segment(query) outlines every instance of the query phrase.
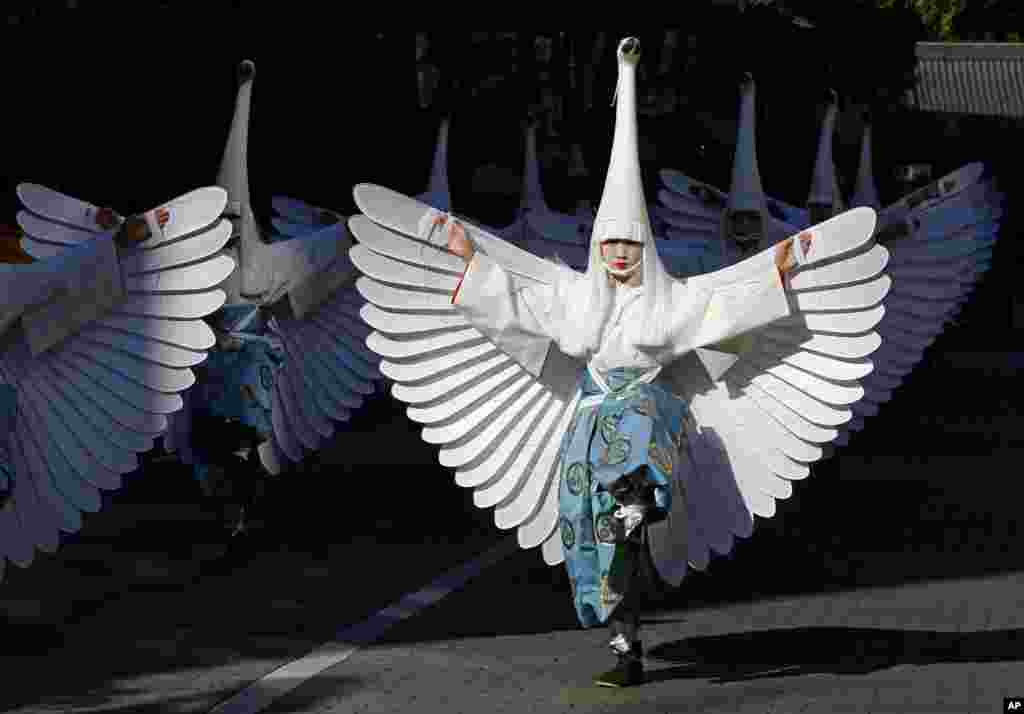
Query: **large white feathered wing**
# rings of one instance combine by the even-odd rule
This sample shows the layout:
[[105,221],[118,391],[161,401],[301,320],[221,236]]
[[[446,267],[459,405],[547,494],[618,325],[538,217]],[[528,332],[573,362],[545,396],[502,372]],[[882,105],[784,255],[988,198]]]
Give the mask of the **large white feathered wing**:
[[[809,465],[823,457],[825,447],[837,438],[839,428],[853,418],[853,408],[864,396],[863,380],[872,372],[870,356],[883,341],[875,330],[884,313],[882,303],[892,283],[884,271],[888,257],[886,249],[870,242],[875,213],[862,207],[807,229],[814,237],[806,264],[793,273],[787,285],[792,315],[708,350],[700,349],[667,367],[665,374],[674,384],[675,392],[689,403],[690,413],[679,455],[684,461],[685,482],[676,485],[671,513],[666,520],[651,525],[651,550],[661,575],[676,585],[690,568],[705,569],[712,553],[728,554],[737,536],[751,536],[755,515],[767,518],[775,515],[775,501],[792,495],[792,482],[809,476]],[[766,264],[773,258],[771,249],[710,276],[733,276],[759,261]]]
[[853,406],[855,418],[844,426],[836,444],[846,444],[850,431],[862,430],[865,417],[877,414],[881,405],[893,398],[893,392],[922,360],[924,351],[947,326],[991,264],[993,248],[997,238],[1003,198],[988,182],[973,186],[953,200],[911,212],[901,232],[879,234],[877,238],[890,252],[888,271],[893,280],[893,287],[885,302],[886,315],[877,328],[885,343],[872,357],[876,369],[864,381],[865,399]]
[[[481,508],[495,507],[495,522],[501,529],[517,528],[519,545],[528,549],[544,544],[545,555],[557,541],[558,447],[573,412],[579,364],[551,347],[542,373],[535,376],[469,323],[452,306],[452,296],[465,267],[460,259],[446,250],[441,230],[430,234],[429,223],[436,212],[424,204],[382,187],[362,184],[354,188],[355,201],[365,215],[352,218],[349,224],[358,243],[351,250],[352,261],[363,274],[356,286],[366,303],[360,315],[374,329],[366,344],[382,357],[381,372],[395,381],[393,396],[409,404],[408,416],[424,426],[423,439],[440,447],[440,464],[455,469],[457,484],[474,489],[474,503]],[[467,224],[467,231],[479,250],[501,263],[517,282],[552,285],[559,267]]]
[[[58,546],[58,532],[76,532],[81,526],[80,511],[97,511],[101,504],[99,490],[119,488],[122,475],[139,467],[137,455],[152,448],[154,438],[167,429],[167,416],[182,407],[180,393],[195,382],[191,367],[201,363],[215,340],[211,330],[200,319],[222,306],[226,295],[216,287],[234,268],[234,261],[218,253],[230,237],[230,223],[218,220],[228,198],[221,188],[196,191],[191,203],[184,196],[163,206],[171,215],[160,233],[116,254],[125,294],[97,318],[80,325],[71,335],[34,356],[24,329],[14,327],[5,333],[0,350],[0,369],[15,392],[16,407],[11,428],[0,435],[12,466],[11,488],[0,509],[0,563],[6,558],[23,567],[31,563],[36,548],[52,553]],[[83,235],[50,261],[20,267],[51,274],[70,269],[83,251],[96,250],[107,239],[87,240]],[[66,221],[76,216],[53,211],[33,217],[54,223],[54,229],[88,232],[88,220]],[[48,204],[35,202],[41,192],[25,204],[42,212]],[[29,305],[24,318],[37,309]],[[57,215],[68,223],[52,220]]]
[[[41,185],[27,182],[18,185],[16,192],[25,209],[17,213],[17,220],[24,233],[20,243],[27,253],[39,261],[60,255],[68,248],[80,245],[97,237],[112,236],[118,228],[104,229],[96,221],[100,208],[92,204]],[[161,209],[168,211],[168,221],[162,228],[165,243],[172,239],[167,236],[180,237],[210,226],[214,209],[223,202],[222,189],[213,186],[197,189],[174,199],[148,213],[153,213]],[[204,257],[208,254],[198,247]]]
[[111,236],[116,230],[105,230],[96,223],[96,216],[100,208],[89,203],[36,184],[22,183],[15,190],[26,209],[18,213],[17,220],[24,234],[21,239],[22,249],[37,260],[44,260],[61,254],[67,249],[100,236]]
[[281,341],[286,355],[283,367],[278,371],[273,384],[271,414],[274,436],[259,447],[262,463],[272,475],[281,472],[283,457],[297,463],[309,452],[321,449],[334,432],[333,421],[348,421],[353,410],[361,406],[365,397],[374,392],[374,381],[380,379],[379,358],[364,344],[370,332],[360,317],[361,299],[353,286],[357,273],[348,256],[351,241],[346,224],[341,222],[304,236],[268,245],[263,258],[291,277],[283,286],[285,293],[278,300],[284,310],[270,309],[278,314],[269,323],[271,333]]

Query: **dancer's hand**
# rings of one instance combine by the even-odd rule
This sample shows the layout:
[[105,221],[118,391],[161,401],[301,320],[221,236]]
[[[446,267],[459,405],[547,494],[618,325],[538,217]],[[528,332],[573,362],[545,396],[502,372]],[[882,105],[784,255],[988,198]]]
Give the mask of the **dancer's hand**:
[[[123,242],[127,244],[141,242],[151,237],[149,228],[144,216],[131,216],[126,221],[119,235],[119,239]],[[156,210],[156,219],[161,228],[167,224],[169,220],[169,211],[163,207]]]
[[797,258],[793,253],[794,247],[794,243],[799,242],[799,250],[806,256],[810,246],[812,238],[809,233],[804,232],[798,235],[796,238],[787,240],[780,243],[776,250],[775,261],[779,271],[783,275],[789,272],[798,265]]
[[[468,264],[472,259],[475,253],[475,249],[471,241],[468,238],[464,226],[456,220],[451,220],[449,227],[449,238],[447,246],[450,251],[459,256]],[[447,221],[447,217],[443,216],[439,216],[435,222],[439,225],[444,225]]]

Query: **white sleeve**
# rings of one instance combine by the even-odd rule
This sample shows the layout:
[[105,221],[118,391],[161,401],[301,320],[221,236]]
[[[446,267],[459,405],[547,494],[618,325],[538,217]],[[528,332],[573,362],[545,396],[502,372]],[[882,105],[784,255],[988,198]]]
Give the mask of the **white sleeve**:
[[680,296],[674,300],[674,324],[670,334],[672,356],[677,357],[698,347],[707,347],[771,323],[790,315],[790,306],[778,269],[773,264],[748,273],[733,282],[712,285],[696,279],[676,285]]
[[541,287],[516,287],[509,275],[496,261],[477,251],[468,266],[461,282],[453,295],[452,303],[470,323],[535,377],[541,373],[552,339],[551,326],[548,316],[553,298],[553,289]]

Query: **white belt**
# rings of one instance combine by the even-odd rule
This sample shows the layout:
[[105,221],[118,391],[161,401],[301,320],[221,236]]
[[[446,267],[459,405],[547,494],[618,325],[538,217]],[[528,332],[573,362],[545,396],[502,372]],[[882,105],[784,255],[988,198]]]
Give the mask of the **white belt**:
[[[602,393],[590,396],[580,400],[578,407],[580,409],[598,405],[603,402],[604,398],[612,392],[604,378],[600,375],[599,371],[594,368],[588,362],[587,369],[591,377]],[[644,373],[623,387],[620,391],[627,391],[643,383],[650,383],[657,377],[663,366],[658,365]]]

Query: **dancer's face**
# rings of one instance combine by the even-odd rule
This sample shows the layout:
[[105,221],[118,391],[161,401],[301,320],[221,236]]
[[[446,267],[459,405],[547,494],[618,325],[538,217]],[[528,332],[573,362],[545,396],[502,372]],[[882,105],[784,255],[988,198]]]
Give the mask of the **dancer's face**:
[[613,239],[601,242],[602,256],[606,264],[617,271],[631,268],[641,260],[643,249],[643,243],[626,240]]
[[[607,268],[616,272],[628,270],[638,265],[642,258],[644,244],[636,241],[614,239],[601,242],[601,250],[602,258]],[[639,267],[627,274],[608,272],[612,279],[618,283],[630,286],[639,286],[642,282],[642,271]]]

